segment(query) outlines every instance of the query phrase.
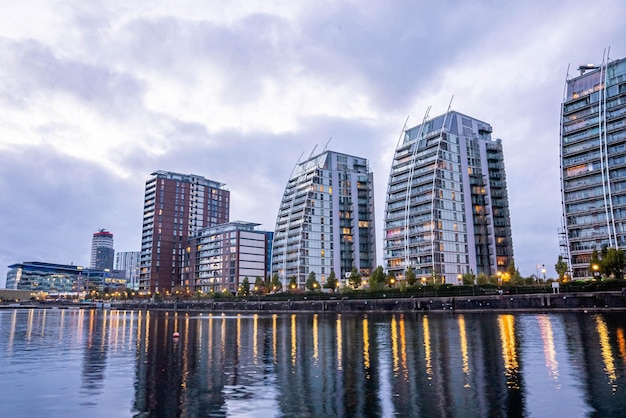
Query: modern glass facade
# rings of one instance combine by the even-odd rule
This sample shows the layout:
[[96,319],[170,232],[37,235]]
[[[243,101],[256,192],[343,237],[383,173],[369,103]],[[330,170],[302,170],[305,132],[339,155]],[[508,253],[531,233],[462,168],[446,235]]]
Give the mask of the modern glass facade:
[[601,250],[604,246],[622,249],[626,246],[626,59],[620,59],[597,65],[580,66],[581,75],[566,80],[566,91],[562,106],[561,139],[560,143],[563,214],[572,278],[592,277],[589,267],[593,249]]
[[125,271],[125,275],[127,282],[127,287],[134,290],[138,290],[139,268],[140,251],[135,251],[133,252],[118,252],[115,257],[116,259],[115,268],[118,270]]
[[97,290],[101,291],[107,288],[116,288],[125,287],[126,280],[122,271],[113,270],[87,269],[81,266],[56,264],[41,262],[25,262],[11,265],[7,274],[6,289],[29,290],[41,294],[56,294],[60,295],[77,294],[83,294],[88,290]]
[[491,140],[492,129],[489,124],[453,111],[429,120],[426,115],[422,124],[405,130],[396,149],[389,178],[384,225],[384,260],[387,271],[392,272],[401,280],[407,267],[411,267],[422,282],[460,284],[462,274],[468,273],[493,275],[504,270],[513,258],[513,252],[502,143],[499,139]]
[[354,267],[363,275],[369,275],[376,264],[373,173],[369,169],[367,159],[330,151],[326,151],[297,164],[287,184],[278,213],[272,248],[272,274],[278,274],[284,286],[294,276],[299,288],[303,289],[309,273],[314,272],[318,281],[323,285],[332,269],[339,280],[346,277]]

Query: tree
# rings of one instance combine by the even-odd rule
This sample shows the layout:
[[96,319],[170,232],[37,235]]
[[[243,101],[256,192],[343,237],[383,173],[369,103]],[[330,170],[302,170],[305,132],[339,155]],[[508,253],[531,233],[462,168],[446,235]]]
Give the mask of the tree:
[[567,273],[568,269],[568,265],[561,255],[559,255],[557,263],[555,265],[555,269],[559,277],[560,282],[561,281],[565,278],[565,274]]
[[266,289],[265,286],[265,282],[261,277],[257,276],[255,282],[254,289],[256,294],[264,294]]
[[381,287],[385,282],[385,274],[382,266],[377,266],[377,267],[373,272],[370,278],[370,288],[375,289]]
[[505,274],[508,280],[513,284],[519,284],[522,280],[522,278],[520,274],[518,269],[516,268],[514,260],[511,260],[511,261],[507,267],[507,270]]
[[625,262],[625,258],[624,253],[620,250],[611,247],[606,251],[606,255],[604,255],[601,262],[603,270],[607,276],[612,276],[618,280],[623,280],[624,276],[623,271]]
[[600,280],[601,272],[601,262],[597,249],[593,249],[590,261],[589,270],[593,276],[594,280]]
[[249,295],[250,289],[250,284],[249,280],[247,276],[245,276],[240,287],[240,294],[244,296],[245,296]]
[[338,285],[338,281],[335,274],[334,269],[331,269],[331,271],[328,277],[324,286],[324,287],[329,289],[334,292]]
[[406,282],[409,286],[413,286],[416,282],[417,281],[416,276],[412,268],[411,267],[407,267],[405,274]]
[[289,291],[295,291],[297,288],[298,287],[297,280],[296,276],[292,276],[290,279],[289,284]]
[[482,272],[480,272],[476,277],[477,284],[480,285],[484,285],[490,283],[492,283],[497,284],[498,280],[497,281],[498,277],[496,275],[490,276],[494,278],[492,280],[486,273]]
[[392,271],[388,273],[387,278],[387,283],[390,288],[394,286],[396,282],[396,278],[394,273]]
[[272,275],[271,285],[271,289],[275,292],[282,291],[282,284],[278,275],[278,273],[274,273],[273,277]]
[[474,285],[476,277],[472,272],[463,274],[462,279],[463,284],[466,285]]
[[362,280],[361,275],[360,275],[355,267],[353,267],[350,274],[349,279],[349,284],[353,287],[351,288],[356,289],[361,286]]
[[308,276],[305,286],[308,290],[313,291],[319,289],[319,284],[316,279],[316,275],[315,272],[311,271]]

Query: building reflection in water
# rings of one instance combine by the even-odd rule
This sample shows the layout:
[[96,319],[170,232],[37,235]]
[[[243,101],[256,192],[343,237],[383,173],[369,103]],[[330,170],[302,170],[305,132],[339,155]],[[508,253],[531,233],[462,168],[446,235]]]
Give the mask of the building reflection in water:
[[[16,387],[27,385],[29,377],[15,367],[24,358],[53,368],[56,354],[59,362],[71,361],[81,366],[64,372],[68,387],[59,389],[77,394],[75,409],[65,409],[66,416],[78,416],[87,409],[110,411],[110,400],[128,398],[128,402],[115,402],[119,415],[158,416],[393,416],[526,416],[577,415],[620,416],[626,406],[626,338],[621,314],[525,314],[521,315],[475,314],[284,314],[192,314],[171,312],[70,310],[0,311],[0,332],[6,336],[0,343],[0,366],[10,383],[0,383],[0,394],[19,397]],[[23,357],[36,350],[37,356]],[[4,411],[13,411],[9,402]],[[77,386],[72,386],[74,372]]]

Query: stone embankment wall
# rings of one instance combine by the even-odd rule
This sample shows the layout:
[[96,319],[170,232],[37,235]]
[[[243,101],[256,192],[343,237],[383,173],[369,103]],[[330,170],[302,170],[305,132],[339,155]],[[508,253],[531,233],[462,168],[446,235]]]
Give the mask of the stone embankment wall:
[[482,311],[513,311],[602,310],[610,309],[626,310],[626,295],[619,292],[604,292],[600,293],[540,294],[518,295],[498,295],[457,297],[358,299],[339,298],[327,300],[294,300],[278,301],[260,300],[204,301],[145,303],[129,302],[113,304],[116,309],[138,309],[192,311],[239,312],[330,312],[339,313],[362,312],[391,312],[424,311],[443,312],[450,311],[459,312]]

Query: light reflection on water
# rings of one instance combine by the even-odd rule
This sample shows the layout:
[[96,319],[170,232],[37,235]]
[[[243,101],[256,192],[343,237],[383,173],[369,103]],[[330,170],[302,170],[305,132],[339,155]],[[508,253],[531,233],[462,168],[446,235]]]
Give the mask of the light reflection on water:
[[622,416],[626,403],[626,343],[623,314],[437,314],[270,314],[266,315],[196,314],[172,312],[61,310],[0,310],[0,402],[3,416],[89,417],[146,416],[164,417],[229,416],[261,417],[388,416]]

